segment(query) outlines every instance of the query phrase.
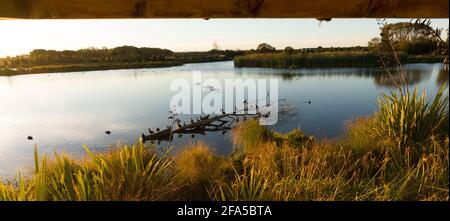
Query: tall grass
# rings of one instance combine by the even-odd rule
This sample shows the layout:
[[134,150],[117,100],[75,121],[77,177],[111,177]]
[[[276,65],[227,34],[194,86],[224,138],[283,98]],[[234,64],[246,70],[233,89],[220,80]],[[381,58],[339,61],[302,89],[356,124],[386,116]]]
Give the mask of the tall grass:
[[181,187],[180,195],[182,199],[197,200],[204,200],[209,199],[208,189],[216,182],[220,180],[226,180],[228,176],[232,176],[231,163],[224,158],[215,156],[212,150],[203,142],[199,142],[188,146],[175,155],[175,165],[179,173],[177,181]]
[[[234,57],[234,65],[237,67],[255,67],[278,68],[321,68],[344,67],[355,67],[359,68],[374,67],[380,66],[378,53],[357,51],[346,51],[344,52],[325,52],[303,53],[285,54],[287,53],[265,53],[247,54]],[[421,56],[409,56],[404,53],[397,53],[401,63],[439,63],[444,60],[444,56],[433,55]]]
[[[439,140],[433,137],[428,144],[428,152],[423,152],[419,160],[413,157],[412,150],[417,146],[404,146],[405,151],[390,147],[394,143],[384,142],[385,146],[378,146],[382,141],[378,143],[372,143],[375,147],[363,153],[356,151],[350,146],[332,142],[320,142],[316,143],[306,142],[299,146],[287,145],[287,140],[280,143],[274,142],[267,142],[258,144],[248,153],[243,154],[240,160],[234,162],[235,175],[233,179],[219,182],[210,190],[210,194],[214,200],[448,200],[448,189],[449,185],[448,166],[448,137]],[[359,130],[356,126],[351,130]]]
[[279,68],[314,68],[337,67],[378,67],[378,56],[376,53],[366,52],[358,52],[328,52],[306,53],[297,53],[290,55],[283,53],[250,54],[235,57],[234,61],[235,67],[256,67]]
[[419,96],[416,88],[411,94],[408,90],[402,89],[391,92],[391,96],[385,95],[378,101],[379,109],[375,117],[375,123],[374,132],[380,136],[391,138],[397,142],[399,146],[405,145],[409,142],[420,143],[426,142],[432,138],[430,135],[442,137],[448,134],[448,93],[444,93],[445,86],[443,85],[432,100],[428,101],[425,91]]
[[79,200],[83,201],[90,200],[159,200],[176,199],[177,186],[175,184],[175,178],[177,174],[171,170],[172,160],[166,156],[158,157],[158,155],[145,148],[141,142],[130,147],[125,145],[119,150],[114,151],[104,154],[93,154],[86,148],[87,153],[91,156],[89,160],[77,161],[66,155],[55,154],[53,161],[47,161],[45,155],[39,161],[36,149],[35,152],[36,170],[34,176],[25,180],[19,175],[19,183],[9,182],[10,183],[0,185],[0,200]]

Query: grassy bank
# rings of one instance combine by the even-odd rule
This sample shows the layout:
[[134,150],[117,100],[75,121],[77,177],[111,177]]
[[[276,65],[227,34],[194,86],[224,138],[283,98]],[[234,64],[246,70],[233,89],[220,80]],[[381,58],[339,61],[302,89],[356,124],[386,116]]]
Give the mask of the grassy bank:
[[19,176],[16,180],[0,184],[0,200],[284,200],[449,200],[449,174],[448,95],[442,90],[428,103],[425,95],[419,96],[415,93],[398,92],[379,98],[379,111],[372,116],[355,120],[347,125],[347,134],[337,141],[320,141],[305,135],[299,130],[294,130],[286,134],[282,134],[259,125],[258,121],[247,121],[234,128],[232,133],[233,153],[228,156],[218,156],[204,143],[193,144],[178,152],[168,150],[166,154],[157,154],[152,147],[145,147],[141,142],[131,146],[122,146],[107,153],[93,154],[86,148],[89,158],[82,160],[76,160],[66,155],[57,154],[50,160],[45,156],[39,156],[35,152],[35,174],[27,178]]
[[147,68],[168,67],[182,65],[182,62],[168,61],[155,61],[151,62],[147,62],[125,63],[117,63],[119,62],[112,63],[97,63],[75,64],[47,65],[43,66],[35,66],[27,68],[16,68],[12,69],[8,68],[0,68],[0,76],[8,76],[26,74],[46,73],[67,72],[91,71],[102,70],[128,69],[143,68]]
[[[379,56],[377,53],[359,51],[357,52],[343,52],[327,52],[305,53],[299,53],[289,54],[281,52],[282,53],[261,53],[249,54],[235,57],[234,61],[235,67],[255,67],[278,68],[323,68],[346,67],[355,67],[359,68],[370,67],[380,67]],[[401,63],[429,63],[442,62],[445,58],[442,56],[409,56],[403,53],[398,55]]]

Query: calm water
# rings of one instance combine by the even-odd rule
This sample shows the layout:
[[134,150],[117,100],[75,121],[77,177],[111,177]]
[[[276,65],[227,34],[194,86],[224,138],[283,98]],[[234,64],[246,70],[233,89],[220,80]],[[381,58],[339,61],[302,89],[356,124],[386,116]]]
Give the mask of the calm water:
[[[41,153],[51,153],[55,150],[81,156],[84,152],[81,144],[85,144],[95,151],[105,150],[117,143],[135,143],[142,132],[146,132],[149,127],[165,127],[170,120],[167,119],[170,99],[176,92],[169,91],[169,85],[174,78],[184,78],[192,82],[192,71],[202,71],[202,80],[210,78],[222,79],[239,78],[279,78],[279,97],[283,98],[296,107],[296,114],[280,121],[272,127],[283,132],[296,128],[300,128],[309,134],[324,138],[333,138],[342,134],[345,122],[359,116],[372,114],[376,109],[376,97],[392,88],[392,82],[376,69],[316,69],[280,70],[257,68],[234,68],[232,62],[219,62],[217,63],[189,64],[183,66],[167,68],[101,71],[28,75],[9,77],[0,77],[0,177],[7,177],[16,173],[18,169],[30,167],[33,157],[33,146],[37,144]],[[429,95],[434,94],[443,83],[448,80],[448,74],[442,70],[442,64],[413,64],[405,67],[409,81],[412,85],[427,89]],[[224,136],[220,133],[210,133],[205,136],[199,135],[194,138],[186,137],[175,140],[176,148],[198,139],[204,140],[212,146],[218,154],[230,153],[231,148],[228,134]],[[113,131],[111,135],[105,135],[105,130]],[[33,136],[34,140],[26,140],[29,135]],[[311,104],[304,103],[311,100]]]

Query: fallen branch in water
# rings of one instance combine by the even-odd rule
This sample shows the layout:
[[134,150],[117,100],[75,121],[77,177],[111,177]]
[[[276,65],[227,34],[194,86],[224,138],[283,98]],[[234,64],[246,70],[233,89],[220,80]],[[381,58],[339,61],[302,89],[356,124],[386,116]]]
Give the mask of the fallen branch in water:
[[[246,103],[244,108],[241,110],[236,109],[231,113],[226,113],[222,111],[223,114],[211,116],[210,115],[202,116],[197,120],[195,121],[191,118],[190,123],[181,124],[180,120],[175,118],[173,115],[168,118],[173,119],[172,126],[168,126],[166,129],[154,131],[150,130],[148,135],[145,134],[141,134],[142,142],[155,141],[159,143],[162,141],[172,141],[175,134],[178,134],[179,138],[185,134],[191,134],[192,137],[196,134],[206,134],[206,132],[217,132],[221,131],[225,132],[231,129],[233,124],[241,120],[245,121],[248,118],[252,118],[256,119],[263,118],[267,118],[270,116],[270,108],[275,104],[279,106],[278,114],[285,112],[291,112],[296,109],[286,104],[279,104],[280,101],[285,101],[284,99],[280,99],[260,108],[255,104]],[[261,114],[260,109],[269,110]]]

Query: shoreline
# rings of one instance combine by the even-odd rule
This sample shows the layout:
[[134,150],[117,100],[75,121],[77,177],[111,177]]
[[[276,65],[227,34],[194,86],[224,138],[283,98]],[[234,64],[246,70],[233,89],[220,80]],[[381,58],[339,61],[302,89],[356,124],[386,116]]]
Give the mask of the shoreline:
[[33,67],[29,68],[11,69],[0,69],[0,76],[4,76],[4,77],[21,75],[38,74],[50,73],[69,72],[95,71],[106,70],[132,69],[143,68],[159,68],[180,66],[186,63],[180,62],[171,62],[159,62],[137,63],[124,63],[102,64],[78,64],[60,65],[38,66]]
[[181,66],[186,64],[209,63],[219,62],[234,61],[232,60],[214,60],[210,61],[194,61],[190,62],[174,61],[149,62],[147,63],[123,63],[101,64],[77,64],[59,65],[37,66],[29,68],[9,69],[0,68],[0,77],[6,77],[22,75],[38,74],[57,73],[83,72],[86,71],[102,71],[111,70],[130,69],[153,68],[161,68]]

